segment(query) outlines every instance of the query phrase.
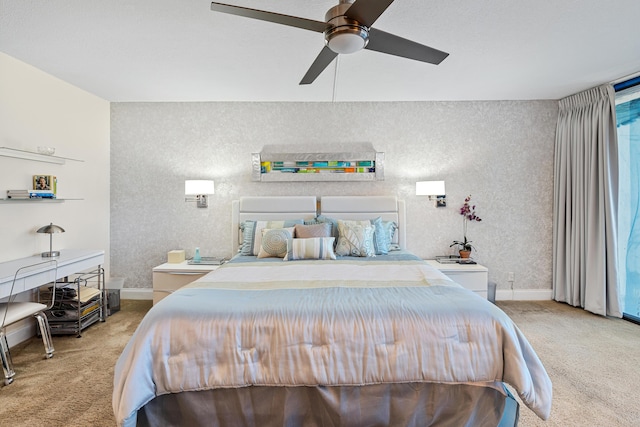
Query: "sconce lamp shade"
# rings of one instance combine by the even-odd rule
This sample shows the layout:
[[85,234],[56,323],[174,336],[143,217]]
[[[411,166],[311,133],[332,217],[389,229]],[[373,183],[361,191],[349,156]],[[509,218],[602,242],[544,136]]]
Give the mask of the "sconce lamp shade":
[[63,228],[52,223],[51,224],[42,227],[37,230],[37,233],[42,233],[49,234],[50,238],[50,250],[47,252],[42,252],[41,255],[43,257],[56,257],[60,255],[60,251],[52,251],[52,234],[57,233],[62,233],[66,231]]
[[445,181],[423,181],[421,182],[416,182],[416,195],[425,196],[432,196],[445,195]]
[[185,180],[185,196],[189,196],[191,197],[186,197],[185,201],[195,201],[198,203],[195,205],[199,208],[207,208],[208,206],[207,195],[214,194],[214,180]]
[[203,195],[214,194],[214,180],[185,180],[185,195]]

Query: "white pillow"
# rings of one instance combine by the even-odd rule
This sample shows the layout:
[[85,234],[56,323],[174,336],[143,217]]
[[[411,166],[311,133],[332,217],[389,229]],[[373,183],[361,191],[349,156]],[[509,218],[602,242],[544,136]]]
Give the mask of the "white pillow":
[[336,255],[343,256],[375,257],[375,252],[373,238],[375,229],[369,220],[363,221],[354,221],[338,220],[338,228],[339,236],[336,248]]
[[335,260],[336,256],[333,249],[335,238],[333,237],[318,237],[314,238],[295,238],[289,241],[289,246],[284,261],[308,259],[330,259]]

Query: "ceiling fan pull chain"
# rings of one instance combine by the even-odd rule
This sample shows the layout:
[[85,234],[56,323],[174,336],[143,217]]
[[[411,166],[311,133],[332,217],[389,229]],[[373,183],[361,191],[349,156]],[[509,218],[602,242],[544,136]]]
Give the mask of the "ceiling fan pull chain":
[[332,98],[332,102],[336,102],[337,94],[337,81],[338,71],[339,57],[340,56],[336,57],[334,74],[333,89]]

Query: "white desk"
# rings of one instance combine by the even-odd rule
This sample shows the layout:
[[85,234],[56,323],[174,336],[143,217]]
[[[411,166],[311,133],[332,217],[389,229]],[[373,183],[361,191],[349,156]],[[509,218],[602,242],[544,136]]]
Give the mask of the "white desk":
[[[88,269],[99,268],[104,262],[104,250],[65,249],[60,251],[60,256],[53,258],[44,258],[39,255],[17,259],[0,263],[0,299],[8,297],[11,289],[11,285],[17,270],[22,267],[53,259],[58,261],[57,275],[56,280],[70,275],[82,272]],[[48,268],[45,266],[41,269],[30,270],[19,276],[14,289],[14,294],[27,291],[41,286],[54,281],[53,275],[51,271],[47,272]],[[99,286],[104,289],[104,283]]]
[[[60,256],[52,258],[45,258],[39,255],[17,259],[0,263],[0,299],[8,297],[10,293],[13,280],[16,272],[19,268],[55,259],[58,263],[56,277],[50,267],[46,263],[41,267],[27,270],[20,274],[17,279],[12,294],[16,294],[34,289],[62,278],[84,272],[89,269],[94,270],[83,277],[97,277],[99,294],[99,316],[95,316],[83,323],[79,304],[78,308],[78,322],[72,323],[75,327],[74,331],[80,338],[82,329],[97,321],[105,321],[107,316],[107,309],[104,276],[104,271],[101,266],[104,262],[104,250],[71,249],[60,250]],[[80,291],[80,285],[78,280],[78,294]],[[49,324],[53,326],[51,320]]]

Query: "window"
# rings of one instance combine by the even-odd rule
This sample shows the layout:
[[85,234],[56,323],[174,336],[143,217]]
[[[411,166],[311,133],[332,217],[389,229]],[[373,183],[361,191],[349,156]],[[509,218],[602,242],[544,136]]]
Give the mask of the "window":
[[614,86],[616,91],[616,108],[620,174],[619,183],[618,242],[619,246],[621,287],[624,294],[624,317],[640,323],[640,196],[640,76]]

